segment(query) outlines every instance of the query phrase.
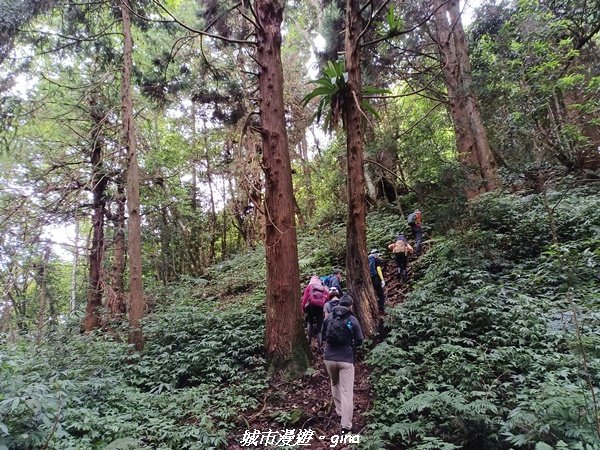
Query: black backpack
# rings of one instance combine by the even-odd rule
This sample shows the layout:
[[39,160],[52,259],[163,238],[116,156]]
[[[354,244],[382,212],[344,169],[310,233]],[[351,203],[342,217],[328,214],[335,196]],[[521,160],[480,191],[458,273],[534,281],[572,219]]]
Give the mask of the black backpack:
[[333,312],[326,331],[326,341],[330,344],[339,346],[340,345],[351,344],[353,337],[353,326],[350,320],[350,313],[346,307],[342,310],[337,308]]

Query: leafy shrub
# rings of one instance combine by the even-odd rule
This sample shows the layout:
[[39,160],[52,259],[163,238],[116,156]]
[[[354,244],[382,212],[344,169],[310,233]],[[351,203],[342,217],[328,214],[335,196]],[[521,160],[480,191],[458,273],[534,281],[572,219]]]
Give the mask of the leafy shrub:
[[393,241],[396,235],[400,232],[404,233],[410,236],[406,220],[396,209],[390,207],[372,211],[367,218],[367,237],[368,251],[372,248],[378,248],[380,252],[387,251],[387,245]]
[[581,191],[551,193],[548,198],[553,207],[559,235],[559,246],[552,245],[547,211],[540,197],[485,195],[473,208],[473,224],[466,230],[452,233],[419,260],[415,288],[404,305],[391,310],[387,319],[390,334],[370,355],[376,401],[370,414],[372,437],[366,448],[469,448],[473,449],[546,448],[600,449],[596,398],[600,400],[600,315],[596,312],[600,306],[600,280],[598,268],[600,261],[600,197],[596,195],[581,196]]
[[307,278],[314,273],[321,275],[329,275],[334,267],[343,267],[345,264],[346,252],[345,229],[345,223],[333,223],[329,228],[322,228],[310,234],[306,232],[300,236],[298,241],[299,263],[301,275]]
[[[521,196],[513,194],[488,193],[473,204],[471,210],[472,222],[481,230],[492,231],[503,242],[497,247],[512,260],[535,257],[552,241],[550,221],[542,195]],[[579,188],[568,191],[558,190],[548,192],[547,197],[548,207],[552,210],[557,226],[558,238],[560,242],[568,242],[574,240],[584,240],[597,236],[600,231],[600,202],[594,188]]]
[[207,299],[212,299],[229,297],[236,300],[241,300],[256,290],[264,289],[266,275],[266,270],[264,256],[264,247],[258,246],[254,249],[243,253],[237,254],[228,259],[208,268],[206,272],[206,278],[196,284],[196,289],[189,292],[194,298]]
[[196,305],[172,305],[160,308],[145,325],[147,344],[142,358],[132,368],[132,380],[141,386],[154,389],[159,385],[167,384],[175,388],[193,385],[212,383],[219,385],[225,381],[234,382],[239,381],[247,376],[246,371],[256,373],[264,363],[262,354],[264,331],[264,315],[259,306],[254,303],[227,308],[219,311],[215,302]]
[[110,449],[132,448],[155,449],[198,449],[225,448],[226,434],[235,424],[240,411],[257,406],[257,398],[266,386],[262,346],[264,319],[257,298],[219,310],[214,302],[195,304],[170,300],[145,321],[146,348],[140,356],[131,354],[127,345],[103,336],[58,335],[56,340],[35,348],[25,346],[0,348],[0,447],[9,449],[40,448],[47,444],[50,449]]

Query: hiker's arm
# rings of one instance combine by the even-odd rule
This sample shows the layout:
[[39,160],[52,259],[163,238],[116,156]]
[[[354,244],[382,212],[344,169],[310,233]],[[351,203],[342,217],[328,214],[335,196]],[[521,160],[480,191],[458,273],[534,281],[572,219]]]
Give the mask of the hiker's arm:
[[327,325],[329,321],[329,318],[326,318],[323,322],[321,330],[321,334],[320,332],[318,339],[319,339],[319,345],[323,345],[322,344],[325,340],[325,334]]
[[308,301],[310,293],[309,286],[307,286],[304,290],[301,305],[301,309],[303,313],[304,311],[304,309]]
[[359,346],[363,344],[364,338],[359,322],[354,318],[353,330],[354,336],[354,346]]
[[384,279],[381,266],[379,264],[377,267],[377,272],[381,280],[384,281]]
[[407,253],[408,254],[412,254],[414,251],[413,247],[410,244],[406,243]]

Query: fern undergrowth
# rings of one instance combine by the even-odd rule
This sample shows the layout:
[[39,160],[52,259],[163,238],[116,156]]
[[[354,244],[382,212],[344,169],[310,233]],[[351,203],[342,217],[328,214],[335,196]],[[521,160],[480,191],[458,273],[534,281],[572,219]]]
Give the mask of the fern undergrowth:
[[568,192],[560,191],[547,193],[558,232],[558,243],[552,242],[548,213],[540,196],[486,195],[472,205],[468,222],[442,240],[417,263],[414,289],[404,304],[390,311],[387,321],[389,335],[370,355],[376,399],[370,415],[370,438],[364,448],[422,449],[549,449],[600,449],[600,429],[598,412],[600,388],[600,197],[597,191],[582,188]]

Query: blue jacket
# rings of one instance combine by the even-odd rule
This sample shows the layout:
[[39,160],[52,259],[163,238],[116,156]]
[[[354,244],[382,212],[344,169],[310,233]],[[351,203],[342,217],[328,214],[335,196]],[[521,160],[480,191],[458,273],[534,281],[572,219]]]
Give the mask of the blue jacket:
[[337,288],[337,289],[341,296],[342,294],[342,290],[340,281],[338,277],[332,274],[329,280],[328,287],[329,288],[331,289],[333,287]]

